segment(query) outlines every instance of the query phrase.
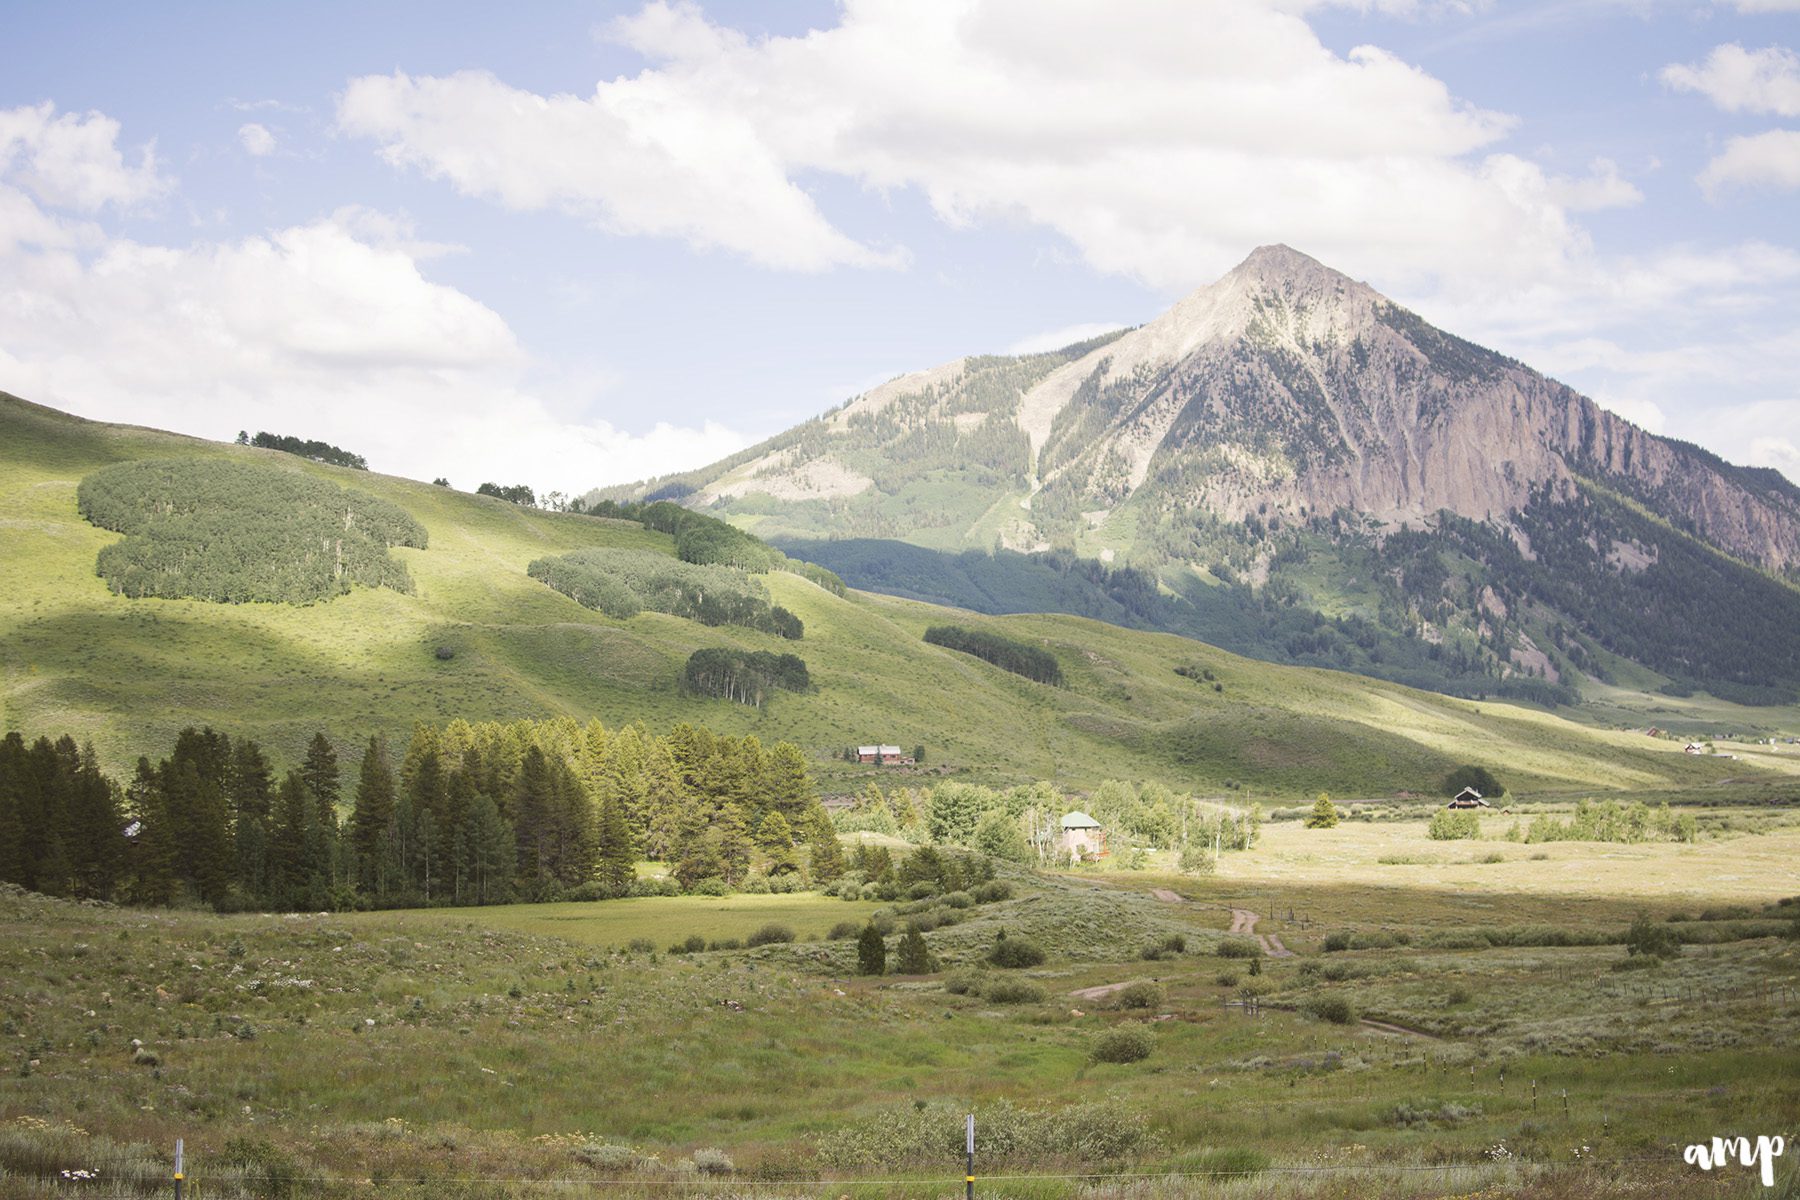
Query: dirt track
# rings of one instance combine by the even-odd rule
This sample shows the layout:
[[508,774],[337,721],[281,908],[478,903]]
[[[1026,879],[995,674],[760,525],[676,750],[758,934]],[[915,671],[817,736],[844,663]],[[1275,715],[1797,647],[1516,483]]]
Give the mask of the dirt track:
[[1293,953],[1285,947],[1277,935],[1263,935],[1255,932],[1255,927],[1260,918],[1258,914],[1247,910],[1231,908],[1233,920],[1228,933],[1254,937],[1268,956],[1272,958],[1292,957]]

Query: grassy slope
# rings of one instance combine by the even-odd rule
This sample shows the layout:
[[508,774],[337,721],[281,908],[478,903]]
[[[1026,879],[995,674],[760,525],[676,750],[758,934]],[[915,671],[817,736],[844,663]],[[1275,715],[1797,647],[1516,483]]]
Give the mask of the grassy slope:
[[[320,466],[282,454],[88,422],[0,396],[0,722],[2,727],[91,738],[112,769],[166,747],[181,725],[203,722],[260,739],[278,759],[292,761],[315,728],[351,744],[373,731],[404,739],[414,722],[569,715],[663,727],[679,719],[702,721],[721,731],[796,740],[814,756],[827,785],[843,784],[850,769],[826,759],[837,746],[874,739],[928,747],[929,767],[957,767],[994,783],[1049,777],[1076,787],[1114,776],[1166,778],[1173,785],[1213,790],[1234,779],[1264,794],[1372,794],[1431,785],[1449,765],[1470,759],[1505,768],[1517,788],[1699,786],[1750,766],[1686,759],[1675,748],[1503,705],[1466,703],[1346,675],[1254,663],[1176,636],[1137,633],[1069,616],[978,617],[878,595],[835,597],[789,574],[768,577],[775,598],[805,619],[808,637],[797,647],[769,636],[647,614],[619,623],[589,612],[524,576],[530,559],[593,544],[668,549],[669,540],[631,525],[536,511],[397,478]],[[182,454],[238,454],[367,490],[408,508],[430,531],[430,550],[400,550],[417,584],[415,596],[371,589],[307,608],[121,599],[93,574],[94,554],[115,535],[89,527],[74,511],[80,477],[112,460]],[[682,695],[676,681],[692,650],[720,644],[801,652],[818,687],[759,711]],[[1061,658],[1070,688],[1049,690],[919,640],[925,627],[949,618],[1044,642]],[[1183,662],[1211,667],[1226,687],[1222,694],[1172,673]]]

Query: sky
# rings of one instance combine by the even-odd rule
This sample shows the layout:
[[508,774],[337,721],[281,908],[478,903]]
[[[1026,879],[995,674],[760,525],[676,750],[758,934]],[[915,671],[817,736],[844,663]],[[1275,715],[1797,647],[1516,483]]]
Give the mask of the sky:
[[894,376],[969,354],[1048,348],[1150,318],[1267,243],[1284,242],[1374,286],[1441,327],[1525,361],[1647,428],[1800,479],[1800,0],[879,0],[740,2],[119,5],[68,0],[0,9],[9,68],[0,78],[0,390],[80,414],[228,440],[244,429],[321,439],[365,455],[374,469],[470,488],[485,480],[569,492],[706,464]]

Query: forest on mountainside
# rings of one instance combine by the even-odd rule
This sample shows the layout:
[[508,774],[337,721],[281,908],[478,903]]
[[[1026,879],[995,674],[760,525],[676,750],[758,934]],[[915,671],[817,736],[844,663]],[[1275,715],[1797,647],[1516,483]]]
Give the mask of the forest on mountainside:
[[532,561],[527,569],[529,575],[585,606],[622,620],[648,610],[690,619],[708,625],[736,625],[797,640],[803,636],[803,623],[785,608],[771,603],[766,586],[742,570],[727,566],[686,562],[649,551],[597,547]]
[[114,591],[130,597],[190,598],[224,603],[269,602],[304,604],[331,599],[358,584],[410,592],[413,584],[404,565],[387,553],[394,545],[425,549],[427,532],[408,512],[386,501],[297,471],[264,464],[218,459],[184,458],[125,462],[99,469],[81,480],[76,494],[80,514],[95,525],[127,536],[99,552],[96,569]]

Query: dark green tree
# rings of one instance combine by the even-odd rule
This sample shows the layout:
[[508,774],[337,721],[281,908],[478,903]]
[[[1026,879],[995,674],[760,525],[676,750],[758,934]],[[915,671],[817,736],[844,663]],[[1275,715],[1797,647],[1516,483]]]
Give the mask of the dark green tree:
[[879,976],[886,972],[886,949],[883,937],[878,927],[871,922],[865,924],[858,938],[858,959],[857,972],[862,975]]
[[915,923],[909,923],[907,931],[899,942],[896,961],[896,973],[910,975],[930,973],[935,969],[929,949],[921,931]]

